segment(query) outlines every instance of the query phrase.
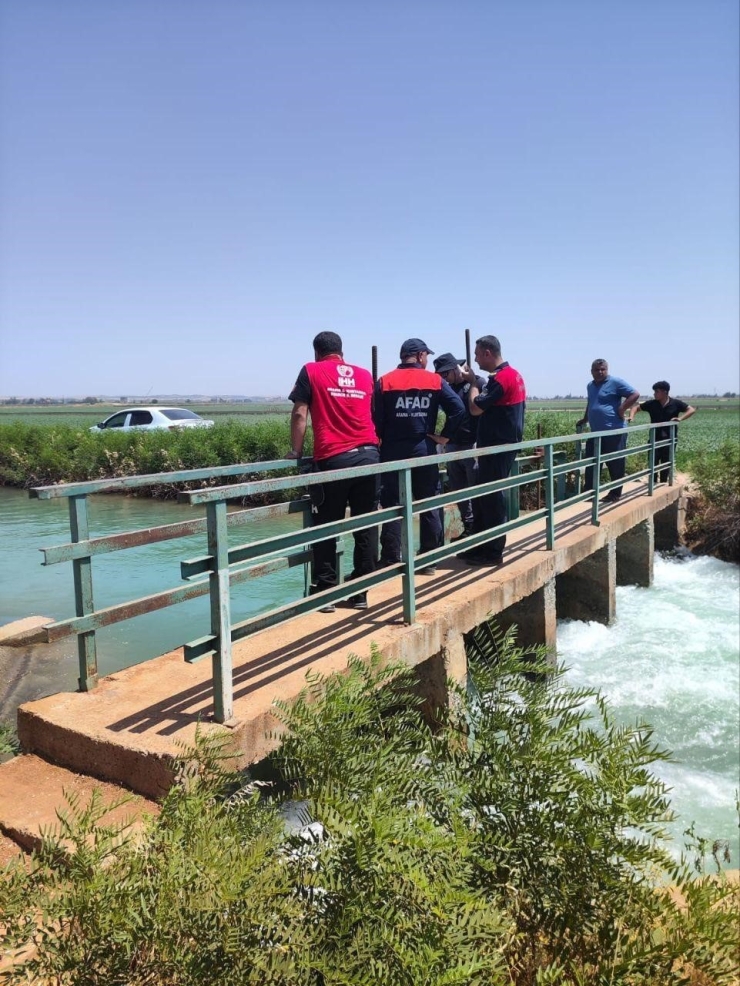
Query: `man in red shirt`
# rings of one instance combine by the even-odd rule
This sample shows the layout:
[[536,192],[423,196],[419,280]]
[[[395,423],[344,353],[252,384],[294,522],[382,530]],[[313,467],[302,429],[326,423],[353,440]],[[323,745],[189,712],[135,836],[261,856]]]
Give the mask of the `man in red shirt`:
[[[309,413],[314,437],[314,463],[319,472],[379,463],[378,440],[372,418],[373,381],[369,370],[344,362],[341,337],[333,332],[325,331],[318,334],[313,341],[315,360],[302,367],[289,398],[294,405],[291,417],[291,458],[301,458]],[[352,517],[377,509],[377,477],[372,475],[332,482],[313,488],[312,521],[317,525],[344,519],[347,505]],[[312,591],[317,592],[337,586],[336,541],[332,538],[313,545]],[[358,577],[375,571],[377,555],[377,528],[371,528],[354,532],[354,575]],[[349,598],[348,604],[358,609],[367,609],[367,593],[363,592]],[[321,611],[333,611],[334,605],[329,605]]]

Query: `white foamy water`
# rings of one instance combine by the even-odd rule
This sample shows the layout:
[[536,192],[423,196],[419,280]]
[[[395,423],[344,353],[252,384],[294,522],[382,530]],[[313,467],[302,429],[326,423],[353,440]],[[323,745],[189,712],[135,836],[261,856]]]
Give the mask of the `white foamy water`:
[[617,719],[629,724],[641,719],[654,727],[654,741],[673,752],[675,763],[656,763],[653,771],[672,788],[672,806],[680,816],[671,829],[679,846],[683,832],[693,820],[700,835],[730,841],[733,868],[739,866],[740,850],[736,804],[740,776],[740,567],[705,557],[655,557],[654,585],[649,588],[617,587],[617,617],[613,626],[562,620],[558,625],[558,658],[568,667],[567,684],[600,688]]

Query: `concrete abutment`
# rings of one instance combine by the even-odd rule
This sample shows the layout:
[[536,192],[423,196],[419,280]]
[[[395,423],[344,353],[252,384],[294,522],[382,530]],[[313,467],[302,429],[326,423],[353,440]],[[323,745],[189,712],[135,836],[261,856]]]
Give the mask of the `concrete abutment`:
[[616,577],[617,585],[635,585],[648,588],[653,581],[654,545],[654,527],[652,518],[647,518],[625,532],[616,539]]
[[609,540],[605,545],[576,563],[566,571],[557,576],[556,583],[557,609],[560,618],[568,618],[583,621],[594,621],[608,625],[613,622],[616,614],[616,540]]

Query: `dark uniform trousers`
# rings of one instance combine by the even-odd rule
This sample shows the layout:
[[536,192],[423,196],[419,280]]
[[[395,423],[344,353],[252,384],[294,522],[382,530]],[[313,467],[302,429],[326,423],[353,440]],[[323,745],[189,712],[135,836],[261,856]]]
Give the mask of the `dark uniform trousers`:
[[[502,490],[476,498],[473,502],[474,518],[474,529],[476,533],[495,527],[505,522],[508,518],[505,494]],[[478,461],[478,483],[490,482],[508,477],[517,455],[516,450],[497,454],[481,455]],[[480,552],[499,557],[503,552],[507,536],[502,535],[480,546]]]
[[[627,439],[627,429],[618,429],[614,435],[601,437],[601,453],[608,453],[626,449]],[[625,478],[626,462],[623,456],[606,463],[611,481]],[[588,467],[585,472],[584,491],[592,490],[594,486],[594,467]],[[594,439],[588,439],[586,443],[585,454],[587,458],[594,455]],[[622,487],[620,486],[611,491],[616,495],[621,495]]]
[[[412,470],[412,496],[414,500],[435,496],[439,489],[439,469],[437,463],[417,467]],[[420,553],[426,552],[443,544],[443,526],[437,509],[420,513]],[[386,522],[382,527],[380,565],[392,564],[401,560],[401,520]],[[426,439],[424,443],[411,446],[398,443],[383,443],[383,461],[387,462],[408,458],[432,456],[436,454],[434,443]],[[380,501],[382,508],[400,505],[398,473],[383,473]]]
[[[460,461],[452,461],[447,463],[447,477],[449,489],[453,491],[461,490],[473,486],[478,482],[476,461],[473,457]],[[469,499],[463,499],[457,503],[465,535],[473,532],[474,518],[473,502]],[[473,444],[456,444],[449,441],[443,448],[444,453],[467,451],[473,448]]]
[[[377,507],[377,493],[378,478],[375,474],[362,477],[342,479],[320,485],[318,494],[313,496],[312,519],[314,526],[344,519],[348,504],[352,517],[375,511]],[[336,538],[313,544],[313,577],[314,591],[321,591],[338,585],[336,550]],[[371,573],[376,569],[378,542],[377,526],[354,532],[353,576],[357,577]],[[316,465],[319,471],[326,471],[378,464],[379,452],[377,446],[365,445],[319,461]]]

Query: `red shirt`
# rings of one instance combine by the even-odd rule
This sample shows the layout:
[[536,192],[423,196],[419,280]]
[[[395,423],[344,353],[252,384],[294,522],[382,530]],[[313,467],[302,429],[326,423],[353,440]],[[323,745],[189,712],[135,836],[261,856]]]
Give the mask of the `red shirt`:
[[320,361],[308,363],[302,368],[289,399],[309,406],[314,438],[314,459],[320,461],[362,445],[378,445],[378,440],[372,418],[373,379],[368,370],[345,362],[337,355],[331,355]]

